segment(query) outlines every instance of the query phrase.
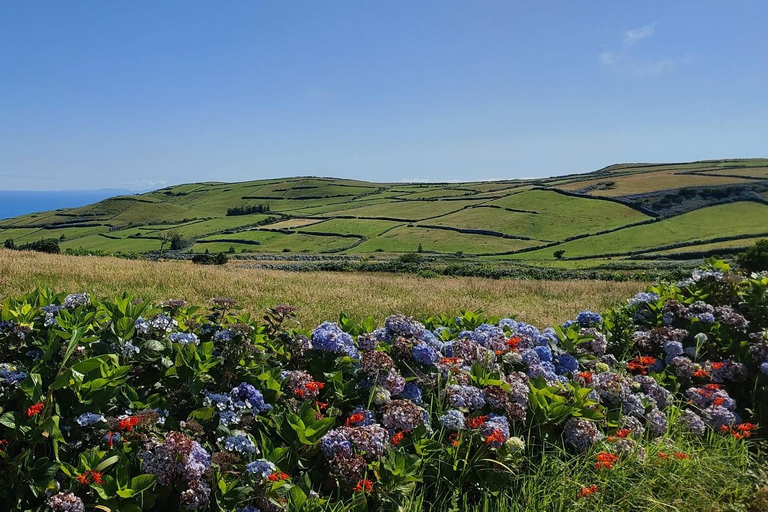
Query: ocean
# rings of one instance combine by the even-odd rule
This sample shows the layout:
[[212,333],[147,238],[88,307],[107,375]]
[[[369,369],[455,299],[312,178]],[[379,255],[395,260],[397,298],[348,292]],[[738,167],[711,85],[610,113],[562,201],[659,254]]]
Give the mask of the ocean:
[[82,206],[118,195],[130,194],[130,191],[115,189],[103,189],[101,190],[73,191],[0,191],[0,220],[25,214],[44,211]]

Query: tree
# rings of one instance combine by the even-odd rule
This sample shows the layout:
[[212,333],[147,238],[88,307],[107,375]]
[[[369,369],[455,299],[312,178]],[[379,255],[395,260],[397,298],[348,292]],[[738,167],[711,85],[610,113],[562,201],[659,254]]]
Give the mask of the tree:
[[184,248],[184,242],[181,235],[177,231],[173,231],[171,235],[170,246],[170,250],[180,250]]
[[553,253],[553,254],[556,259],[562,259],[565,252],[564,250],[558,250]]
[[737,255],[737,262],[742,269],[751,272],[758,272],[768,270],[768,239],[764,239],[758,241],[752,246]]
[[417,250],[418,253],[422,253],[424,252],[423,249],[422,243],[419,243]]
[[15,245],[13,239],[6,239],[4,243],[4,248],[9,249],[14,249],[15,247]]
[[161,247],[160,248],[160,257],[162,257],[164,249],[166,245],[170,244],[171,250],[178,250],[184,247],[183,246],[181,235],[175,230],[169,230],[161,233],[160,236]]

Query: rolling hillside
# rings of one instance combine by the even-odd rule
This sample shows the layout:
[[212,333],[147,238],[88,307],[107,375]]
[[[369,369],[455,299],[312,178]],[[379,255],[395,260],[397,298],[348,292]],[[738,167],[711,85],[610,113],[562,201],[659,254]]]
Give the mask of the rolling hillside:
[[169,187],[141,195],[115,197],[84,207],[39,213],[0,221],[0,240],[11,240],[17,246],[47,238],[58,238],[61,248],[142,253],[169,249],[167,238],[176,232],[182,239],[185,253],[228,251],[248,255],[297,253],[335,255],[395,254],[420,250],[427,254],[521,261],[535,264],[588,266],[612,259],[636,261],[663,258],[677,258],[737,250],[768,234],[768,159],[750,159],[671,164],[618,164],[591,173],[532,180],[456,183],[374,183],[341,179],[308,177],[232,183],[208,182]]

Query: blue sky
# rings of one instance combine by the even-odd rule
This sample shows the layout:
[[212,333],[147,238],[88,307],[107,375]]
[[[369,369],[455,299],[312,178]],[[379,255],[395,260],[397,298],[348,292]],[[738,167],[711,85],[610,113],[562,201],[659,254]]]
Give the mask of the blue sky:
[[768,1],[602,1],[417,1],[152,1],[134,0],[58,2],[0,0],[0,188],[9,190],[118,188],[143,189],[193,181],[231,181],[295,175],[322,175],[384,181],[502,179],[590,171],[612,163],[768,156],[768,29]]

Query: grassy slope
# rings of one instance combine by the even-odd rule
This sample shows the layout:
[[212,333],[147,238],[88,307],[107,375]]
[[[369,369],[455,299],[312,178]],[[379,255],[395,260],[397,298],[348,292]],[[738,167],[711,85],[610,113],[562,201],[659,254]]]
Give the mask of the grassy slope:
[[725,236],[760,234],[768,232],[768,205],[750,202],[739,202],[726,205],[713,206],[649,224],[631,227],[610,233],[571,241],[550,248],[511,256],[515,259],[554,259],[553,252],[557,250],[564,250],[567,257],[620,254],[633,251],[650,250],[656,247],[687,241],[703,240]]
[[[592,173],[545,179],[495,182],[390,184],[326,178],[289,178],[236,183],[197,183],[175,186],[136,196],[121,196],[83,207],[0,220],[0,240],[12,239],[18,245],[46,238],[62,238],[62,247],[128,252],[157,251],[161,245],[156,238],[173,229],[192,241],[194,252],[228,250],[232,245],[238,251],[277,253],[284,251],[318,253],[331,251],[400,253],[415,250],[421,242],[424,250],[436,253],[488,254],[517,251],[585,235],[589,238],[564,243],[567,256],[582,256],[641,250],[649,252],[669,244],[692,241],[691,251],[697,241],[718,236],[760,233],[755,221],[762,205],[728,205],[711,211],[707,208],[683,214],[646,227],[622,227],[650,219],[628,194],[693,186],[713,186],[737,183],[764,183],[768,160],[753,159],[698,162],[682,164],[618,164]],[[231,217],[225,216],[228,208],[243,205],[269,205],[271,213]],[[524,241],[481,234],[431,229],[426,226],[501,232],[506,235],[533,239]],[[553,250],[548,248],[514,256],[534,262],[551,259]],[[355,246],[355,238],[313,236],[312,233],[366,236],[365,242]],[[294,235],[269,233],[274,228],[300,231]],[[581,193],[574,198],[542,187]],[[276,218],[273,225],[259,226],[268,216]],[[238,243],[238,239],[257,240],[261,245]],[[597,198],[602,196],[620,199],[629,205]],[[615,233],[600,235],[596,233],[619,229]]]
[[225,267],[203,267],[184,262],[149,262],[106,257],[81,257],[0,250],[0,296],[6,297],[25,293],[37,286],[51,287],[59,291],[88,291],[97,296],[120,296],[124,291],[150,300],[161,300],[174,297],[184,298],[195,303],[202,303],[213,297],[226,296],[238,299],[246,310],[256,313],[279,303],[288,303],[298,307],[298,318],[303,325],[313,326],[328,318],[329,312],[346,312],[359,320],[372,314],[380,323],[387,316],[396,312],[422,317],[466,309],[482,309],[492,316],[518,315],[519,319],[544,327],[561,323],[585,308],[601,310],[643,289],[645,285],[635,282],[542,281],[493,280],[478,278],[453,278],[425,279],[409,275],[381,275],[321,272],[305,273],[239,268],[232,264]]

